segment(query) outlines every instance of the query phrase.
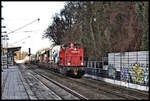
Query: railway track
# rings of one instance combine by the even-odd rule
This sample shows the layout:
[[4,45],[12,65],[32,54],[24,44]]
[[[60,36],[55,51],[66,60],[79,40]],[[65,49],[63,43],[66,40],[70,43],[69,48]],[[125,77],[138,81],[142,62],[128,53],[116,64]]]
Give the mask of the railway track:
[[[95,85],[95,83],[93,84],[92,82],[92,84],[88,82],[87,84],[86,82],[79,80],[81,81],[78,80],[74,80],[77,82],[84,85],[89,86],[94,89],[95,89],[106,92],[106,93],[114,95],[127,99],[133,99],[140,100],[142,99],[135,96],[129,95],[129,92],[128,94],[120,93],[121,90],[119,90],[113,89],[106,85],[101,85],[100,87]],[[71,79],[72,79],[72,78],[71,77]]]
[[123,94],[127,94],[125,95],[128,96],[135,98],[134,97],[137,99],[143,99],[147,97],[147,99],[149,95],[148,92],[144,91],[141,91],[130,88],[122,87],[124,86],[119,86],[109,83],[101,82],[97,80],[94,80],[90,78],[82,78],[82,81],[86,81],[92,85],[93,83],[93,81],[94,83],[95,81],[94,86],[96,85],[98,85],[96,86],[101,85],[101,87],[107,86],[107,89],[112,89],[113,87],[114,90],[119,92]]
[[29,71],[34,77],[35,78],[41,81],[46,87],[50,89],[54,92],[60,97],[61,97],[62,100],[64,100],[68,99],[66,100],[70,99],[81,100],[79,99],[85,100],[89,100],[87,98],[78,93],[73,90],[72,90],[69,88],[59,83],[58,82],[51,79],[46,76],[35,71],[30,71],[32,70]]
[[[69,81],[75,81],[76,83],[93,88],[93,89],[96,89],[100,91],[106,92],[107,94],[111,94],[122,98],[125,98],[125,99],[138,99],[138,100],[141,100],[141,99],[134,96],[130,96],[130,95],[122,94],[116,90],[112,90],[112,89],[107,89],[108,86],[107,87],[106,86],[104,87],[104,84],[103,87],[101,86],[99,87],[98,86],[95,86],[95,82],[94,85],[90,83],[89,85],[89,82],[83,82],[84,81],[78,80],[79,79],[67,78],[67,79],[69,79]],[[62,78],[62,76],[58,75],[60,77]],[[56,75],[56,73],[53,74]],[[111,88],[109,87],[109,88]],[[66,77],[65,77],[66,78]]]
[[[124,90],[122,89],[116,89],[116,86],[115,89],[113,87],[115,86],[109,87],[111,86],[103,83],[104,84],[97,83],[100,85],[96,85],[95,82],[95,81],[98,82],[95,80],[96,81],[87,79],[84,78],[80,79],[76,79],[64,76],[57,73],[51,72],[53,75],[56,75],[60,77],[61,78],[66,79],[66,81],[71,82],[76,82],[76,84],[84,86],[89,87],[92,89],[96,89],[98,91],[102,92],[102,91],[106,93],[108,94],[106,95],[111,95],[109,94],[117,96],[120,98],[127,99],[136,99],[140,100],[143,99],[143,98],[131,95],[130,96],[130,92],[127,92],[126,94],[120,91]],[[46,72],[50,72],[51,71],[47,71],[43,73],[45,74],[44,75],[48,76]],[[42,71],[37,71],[40,72],[42,74],[43,74]],[[31,67],[34,67],[32,64]],[[92,83],[90,82],[92,81]]]
[[[54,84],[58,86],[71,94],[76,97],[83,100],[88,100],[87,98],[81,95],[82,95],[74,91],[67,87],[51,79],[46,76],[37,72],[34,72],[34,73],[32,72],[32,74],[36,75],[35,74],[39,76],[42,76],[40,77],[41,79],[43,78],[53,83]],[[62,97],[62,100],[64,100],[64,98]],[[48,87],[46,83],[44,83]],[[43,77],[41,78],[41,77]],[[40,80],[40,79],[39,79]],[[55,92],[55,91],[54,91]]]
[[[121,97],[123,96],[125,98],[132,99],[136,99],[140,100],[143,99],[148,98],[149,94],[148,96],[148,93],[145,92],[132,89],[131,90],[127,88],[118,86],[112,84],[108,84],[104,82],[102,82],[95,80],[87,78],[76,79],[72,78],[67,78],[71,80],[76,80],[76,82],[81,83],[84,85],[86,85],[96,89],[102,90],[108,93],[111,93],[117,95]],[[62,77],[62,75],[58,74],[57,75],[60,77]],[[56,75],[56,74],[55,72],[54,75]],[[121,96],[120,94],[121,92]]]

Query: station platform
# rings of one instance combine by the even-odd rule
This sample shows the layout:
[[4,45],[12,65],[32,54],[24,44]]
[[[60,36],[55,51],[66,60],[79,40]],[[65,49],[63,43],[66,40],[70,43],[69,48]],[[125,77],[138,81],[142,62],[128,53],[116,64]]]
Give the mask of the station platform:
[[29,99],[29,97],[23,84],[22,80],[22,76],[20,71],[19,70],[17,65],[13,66],[8,66],[8,68],[3,68],[3,66],[0,68],[2,69],[1,72],[1,98],[2,100],[17,99]]

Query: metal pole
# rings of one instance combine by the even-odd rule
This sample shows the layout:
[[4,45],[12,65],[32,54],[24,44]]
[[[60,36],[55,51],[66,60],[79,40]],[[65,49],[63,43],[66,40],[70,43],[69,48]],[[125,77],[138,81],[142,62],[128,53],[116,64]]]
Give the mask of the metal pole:
[[7,51],[7,69],[8,67],[8,49]]
[[[129,51],[128,53],[128,89],[129,87],[130,80],[129,75]],[[128,92],[127,92],[128,94],[130,93]]]
[[122,75],[122,53],[120,53],[120,89],[121,87]]
[[[114,55],[114,68],[113,68],[116,74],[115,67],[115,52]],[[115,77],[114,79],[114,85],[115,83]]]

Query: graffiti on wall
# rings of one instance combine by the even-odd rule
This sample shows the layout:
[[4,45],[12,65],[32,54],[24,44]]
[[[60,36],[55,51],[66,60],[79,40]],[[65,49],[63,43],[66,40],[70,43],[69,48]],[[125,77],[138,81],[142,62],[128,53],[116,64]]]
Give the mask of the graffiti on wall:
[[128,76],[128,68],[123,67],[121,73],[121,78],[123,81],[127,81],[129,77]]
[[[143,85],[147,86],[149,83],[149,64],[142,64],[136,63],[132,64],[126,63],[122,63],[122,64],[121,68],[119,65],[120,71],[117,71],[116,67],[115,66],[117,65],[112,64],[108,64],[108,67],[106,71],[104,71],[106,72],[102,74],[101,71],[103,70],[91,68],[87,68],[86,73],[89,74],[93,75],[97,75],[101,76],[101,77],[105,75],[105,77],[107,77],[117,80],[119,80],[132,83],[137,84]],[[119,77],[119,79],[116,78]]]
[[108,76],[111,78],[115,78],[116,74],[115,76],[116,72],[116,67],[115,69],[113,64],[109,64],[108,67]]
[[126,81],[127,81],[138,84],[143,84],[147,85],[149,81],[148,78],[149,80],[148,76],[149,78],[149,73],[147,72],[149,72],[148,68],[145,68],[149,66],[145,66],[144,64],[139,64],[135,63],[137,64],[130,64],[130,66],[126,67],[123,66],[121,72],[121,80]]

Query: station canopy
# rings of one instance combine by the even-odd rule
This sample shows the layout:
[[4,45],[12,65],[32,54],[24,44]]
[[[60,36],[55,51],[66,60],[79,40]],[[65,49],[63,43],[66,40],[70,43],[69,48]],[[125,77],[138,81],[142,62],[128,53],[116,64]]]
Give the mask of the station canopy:
[[8,52],[12,51],[12,53],[16,51],[18,51],[22,48],[20,47],[8,47],[10,48],[6,48]]

